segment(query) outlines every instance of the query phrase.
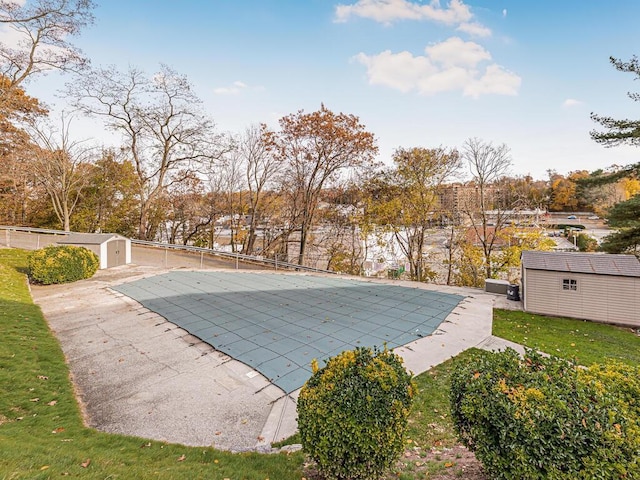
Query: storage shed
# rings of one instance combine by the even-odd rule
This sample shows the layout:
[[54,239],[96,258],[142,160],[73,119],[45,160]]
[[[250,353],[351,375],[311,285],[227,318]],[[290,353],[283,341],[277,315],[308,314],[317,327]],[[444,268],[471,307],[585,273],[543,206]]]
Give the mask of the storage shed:
[[84,247],[94,252],[99,257],[100,263],[100,269],[108,268],[131,263],[131,240],[118,234],[101,234],[79,233],[72,233],[61,239],[57,240],[57,245],[70,245]]
[[522,256],[522,291],[524,299],[524,310],[529,312],[557,316],[563,316],[608,323],[640,327],[640,263],[634,255],[596,254],[590,253],[523,251]]

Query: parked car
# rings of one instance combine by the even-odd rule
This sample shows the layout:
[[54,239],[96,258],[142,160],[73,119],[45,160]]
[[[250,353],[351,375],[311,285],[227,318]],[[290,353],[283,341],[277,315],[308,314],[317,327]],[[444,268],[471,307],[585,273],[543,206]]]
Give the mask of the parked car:
[[576,220],[577,218],[577,216],[573,215],[569,215],[567,218],[567,219],[572,220]]
[[593,216],[589,216],[588,219],[591,220],[598,220],[599,218],[599,216],[595,215],[591,215]]

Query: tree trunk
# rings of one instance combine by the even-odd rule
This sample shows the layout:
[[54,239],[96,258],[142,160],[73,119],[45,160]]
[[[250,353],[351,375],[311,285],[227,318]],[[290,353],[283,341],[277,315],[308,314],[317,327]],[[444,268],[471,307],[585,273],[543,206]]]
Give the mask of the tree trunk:
[[256,214],[252,213],[250,222],[246,241],[243,249],[243,253],[249,255],[253,254],[256,237]]
[[299,246],[298,265],[304,265],[304,259],[306,248],[308,233],[308,229],[306,220],[304,220],[301,229]]

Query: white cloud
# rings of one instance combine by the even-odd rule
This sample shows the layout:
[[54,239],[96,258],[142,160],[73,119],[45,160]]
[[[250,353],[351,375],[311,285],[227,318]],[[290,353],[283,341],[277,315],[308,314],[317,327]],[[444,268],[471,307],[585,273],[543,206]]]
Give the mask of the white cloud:
[[369,56],[363,53],[359,53],[354,59],[366,66],[370,84],[387,86],[401,91],[406,93],[416,88],[422,79],[428,78],[438,73],[437,67],[433,66],[427,57],[419,56],[414,56],[409,52],[405,51],[395,54],[388,50],[377,55]]
[[459,25],[456,30],[463,32],[475,37],[487,37],[491,36],[492,32],[490,29],[476,22],[466,22]]
[[503,9],[502,12],[503,19],[504,18],[508,17],[507,16],[507,9]]
[[463,90],[465,86],[473,82],[473,72],[460,66],[454,66],[439,71],[432,75],[420,79],[417,86],[419,93],[426,95],[430,95],[450,91]]
[[570,98],[569,98],[565,100],[562,105],[565,108],[569,108],[582,105],[583,103],[582,101]]
[[236,87],[218,87],[213,90],[214,94],[221,95],[235,95],[240,93],[240,89]]
[[450,25],[460,24],[470,22],[473,16],[468,6],[464,4],[462,0],[450,0],[447,8],[442,8],[439,0],[433,0],[426,4],[418,4],[408,0],[358,0],[352,5],[336,5],[335,16],[335,22],[345,22],[353,16],[371,19],[381,23],[387,24],[397,20],[429,20]]
[[465,96],[478,97],[486,94],[517,95],[522,79],[515,74],[494,63],[484,65],[491,60],[491,55],[481,45],[470,41],[466,42],[457,37],[452,37],[445,41],[425,48],[425,55],[415,56],[409,52],[392,53],[388,50],[376,55],[357,54],[354,59],[366,67],[369,84],[386,86],[405,93],[413,91],[428,95],[451,91],[461,91]]
[[470,41],[466,42],[458,37],[452,37],[442,42],[425,48],[428,57],[433,61],[441,64],[445,67],[455,66],[473,67],[484,60],[491,60],[491,54],[478,44]]
[[232,83],[231,85],[222,87],[218,87],[213,89],[213,93],[219,95],[236,95],[240,94],[244,91],[261,92],[265,90],[265,87],[261,86],[250,86],[244,82],[237,80]]
[[517,75],[505,69],[501,65],[493,64],[486,67],[484,74],[478,79],[476,79],[465,87],[464,91],[464,95],[476,98],[482,95],[489,94],[508,95],[513,96],[517,95],[521,82],[521,78]]

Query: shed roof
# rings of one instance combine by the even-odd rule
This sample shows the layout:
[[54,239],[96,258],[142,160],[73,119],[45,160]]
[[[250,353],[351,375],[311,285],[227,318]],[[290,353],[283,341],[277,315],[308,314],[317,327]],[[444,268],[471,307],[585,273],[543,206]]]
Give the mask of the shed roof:
[[73,233],[57,241],[58,244],[101,244],[115,238],[122,239],[126,238],[117,234],[107,234],[85,233]]
[[640,277],[640,262],[634,255],[558,252],[522,251],[522,266],[526,269],[578,273],[632,277]]

